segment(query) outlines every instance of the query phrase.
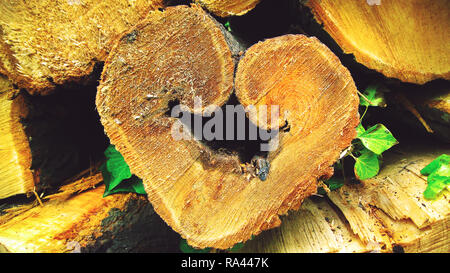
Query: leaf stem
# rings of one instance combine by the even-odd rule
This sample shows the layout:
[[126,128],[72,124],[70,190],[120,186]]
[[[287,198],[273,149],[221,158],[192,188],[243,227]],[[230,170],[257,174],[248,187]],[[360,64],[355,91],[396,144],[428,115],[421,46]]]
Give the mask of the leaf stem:
[[357,93],[365,100],[371,105],[374,105],[374,103],[372,102],[364,95],[358,90],[357,89]]
[[368,107],[367,105],[363,114],[360,119],[360,123],[362,123],[362,121],[368,109]]

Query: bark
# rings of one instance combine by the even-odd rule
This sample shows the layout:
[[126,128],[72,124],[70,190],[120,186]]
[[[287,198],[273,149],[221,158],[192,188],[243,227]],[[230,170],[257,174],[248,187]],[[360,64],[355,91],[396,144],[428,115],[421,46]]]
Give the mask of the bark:
[[446,235],[450,221],[450,207],[448,203],[448,190],[437,200],[432,201],[424,199],[423,194],[427,184],[425,176],[420,175],[420,170],[441,154],[450,152],[448,145],[436,147],[422,143],[415,143],[399,147],[383,156],[384,166],[375,178],[366,180],[358,184],[346,184],[340,189],[329,193],[327,197],[321,198],[317,197],[308,199],[298,212],[291,214],[283,219],[283,225],[278,229],[266,232],[246,244],[242,252],[391,252],[409,252],[413,253],[444,252],[450,252],[450,238]]
[[[171,127],[178,120],[166,114],[174,101],[185,105],[191,113],[200,114],[200,109],[194,109],[194,96],[201,96],[202,110],[211,105],[222,106],[233,92],[234,65],[232,51],[217,23],[196,5],[190,7],[180,6],[167,9],[163,12],[154,12],[121,38],[107,60],[98,90],[96,104],[105,130],[111,141],[123,155],[132,172],[143,179],[148,196],[156,211],[170,226],[195,247],[214,247],[224,249],[280,224],[278,215],[299,207],[304,198],[316,191],[318,178],[331,176],[331,166],[344,148],[348,146],[355,135],[355,128],[358,122],[358,99],[353,81],[349,73],[332,53],[316,39],[303,36],[287,36],[271,39],[249,48],[240,62],[236,78],[236,94],[242,104],[276,104],[281,106],[283,121],[287,121],[291,128],[279,131],[280,145],[276,151],[270,152],[265,159],[271,166],[266,180],[247,174],[239,155],[214,150],[204,143],[194,139],[174,141],[171,134]],[[271,129],[282,122],[272,121]]]
[[221,17],[236,16],[244,15],[255,7],[261,0],[204,0],[195,0],[195,2],[203,6],[211,12],[216,15]]
[[448,1],[411,1],[405,2],[389,0],[379,1],[381,5],[369,5],[369,1],[335,1],[331,0],[317,1],[313,0],[307,3],[318,21],[346,53],[350,53],[354,55],[357,61],[369,68],[379,71],[388,77],[397,78],[403,81],[421,84],[437,78],[450,79],[450,73],[448,49],[449,37],[446,33],[450,26],[448,15],[450,8]]
[[[179,252],[180,237],[166,225],[153,210],[151,205],[144,197],[140,197],[133,194],[116,194],[103,198],[104,186],[93,187],[102,182],[102,174],[95,174],[74,183],[72,190],[67,185],[62,193],[49,197],[50,201],[44,202],[43,206],[37,206],[25,209],[17,208],[18,212],[10,212],[0,217],[0,244],[3,248],[3,252],[25,252],[50,253],[73,252]],[[86,191],[74,195],[80,188],[80,183],[91,188]]]
[[16,0],[14,1],[3,1],[0,5],[0,73],[5,74],[16,84],[21,88],[26,88],[30,93],[45,94],[62,84],[84,80],[93,70],[97,61],[104,61],[113,42],[118,35],[144,18],[149,11],[163,7],[163,0],[136,1],[131,4],[124,0],[117,0],[104,2],[94,1],[68,1],[62,0],[56,1],[26,1]]

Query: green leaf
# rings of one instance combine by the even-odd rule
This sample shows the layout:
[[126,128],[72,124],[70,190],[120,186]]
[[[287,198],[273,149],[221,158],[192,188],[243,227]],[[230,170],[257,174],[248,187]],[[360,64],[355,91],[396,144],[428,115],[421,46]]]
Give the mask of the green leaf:
[[426,175],[427,176],[429,175],[436,170],[440,168],[440,166],[445,165],[450,165],[450,156],[446,154],[443,154],[441,155],[435,159],[420,171],[422,175]]
[[105,182],[105,184],[108,183],[110,189],[114,189],[122,180],[130,178],[132,174],[129,168],[122,155],[117,151],[113,145],[111,145],[105,150],[106,162],[106,168],[104,168],[105,171],[109,172],[109,176],[106,176],[111,179]]
[[[334,176],[332,177],[326,181],[322,182],[324,183],[328,186],[329,190],[333,191],[334,190],[338,189],[343,186],[345,182],[344,181],[342,178],[334,177]],[[321,187],[318,188],[318,193],[322,195],[326,195],[327,194],[325,190]]]
[[371,178],[377,175],[380,167],[379,164],[378,156],[370,150],[364,149],[361,152],[361,154],[356,160],[354,167],[355,174],[358,179],[363,180]]
[[358,137],[366,131],[362,125],[361,123],[356,127],[357,137]]
[[[371,85],[367,87],[363,93],[364,97],[360,99],[360,105],[363,106],[371,106],[386,107],[386,102],[383,93],[379,91],[379,86],[375,85]],[[369,99],[370,103],[367,101]]]
[[378,155],[385,151],[393,146],[398,143],[397,141],[391,133],[385,126],[381,124],[376,125],[371,127],[364,132],[360,133],[358,137],[366,148]]
[[134,192],[140,194],[146,194],[142,181],[137,177],[132,175],[130,170],[122,155],[117,151],[113,145],[111,145],[105,150],[106,162],[100,167],[105,185],[105,191],[103,197],[116,193],[127,192]]
[[447,188],[450,184],[450,156],[443,154],[434,160],[429,164],[421,170],[421,174],[428,176],[427,179],[428,184],[426,189],[424,192],[424,197],[429,200],[436,200],[443,190]]
[[128,193],[132,192],[145,195],[146,193],[143,185],[142,180],[135,176],[133,176],[129,179],[127,179],[120,182],[117,186],[112,189],[111,189],[107,186],[105,187],[105,191],[103,195],[103,197],[105,197],[112,194],[119,193]]
[[324,182],[328,187],[331,191],[335,190],[343,186],[344,184],[344,180],[342,178],[332,177],[331,178]]
[[228,249],[228,251],[233,252],[235,252],[241,249],[242,247],[243,249],[244,243],[240,242],[242,243],[237,243],[232,247]]
[[185,239],[181,239],[180,242],[180,250],[184,253],[209,253],[211,250],[211,248],[199,249],[195,248],[190,246]]
[[450,185],[450,167],[446,166],[441,166],[439,170],[448,174],[444,175],[446,174],[441,174],[437,172],[430,175],[429,175],[427,180],[428,184],[426,189],[424,192],[424,197],[429,200],[433,200],[437,199],[441,192],[445,189]]

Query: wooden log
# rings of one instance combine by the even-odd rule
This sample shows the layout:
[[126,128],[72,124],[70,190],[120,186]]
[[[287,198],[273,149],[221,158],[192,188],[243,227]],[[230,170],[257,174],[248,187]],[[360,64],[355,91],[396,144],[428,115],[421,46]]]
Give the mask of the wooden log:
[[138,22],[151,10],[163,7],[163,0],[137,1],[116,0],[112,1],[83,1],[75,0],[43,1],[39,0],[29,1],[15,0],[13,1],[2,1],[0,5],[0,73],[6,74],[11,80],[21,88],[25,88],[31,93],[45,94],[52,90],[58,85],[83,79],[92,72],[96,62],[105,60],[113,41],[122,32]]
[[[65,187],[61,193],[50,197],[50,201],[44,202],[43,206],[16,208],[0,217],[0,248],[5,252],[59,253],[64,252],[178,252],[180,237],[166,225],[153,210],[149,202],[142,197],[138,197],[134,194],[116,194],[103,198],[104,186],[94,187],[103,181],[101,174],[95,174]],[[79,191],[82,183],[87,191],[72,195]]]
[[358,62],[370,68],[378,71],[389,77],[397,78],[403,81],[421,84],[437,78],[450,79],[450,59],[449,51],[450,37],[447,33],[450,26],[449,16],[450,6],[449,1],[436,1],[432,0],[424,1],[399,1],[391,0],[373,1],[360,0],[356,1],[336,0],[310,0],[307,4],[311,9],[317,20],[346,53],[352,53]]
[[395,251],[416,252],[450,252],[450,238],[447,233],[450,222],[449,192],[447,191],[437,200],[432,201],[424,199],[423,194],[427,184],[426,177],[420,175],[420,170],[441,154],[450,152],[450,146],[436,146],[416,143],[398,147],[384,156],[384,166],[375,178],[364,181],[360,184],[347,184],[337,191],[333,191],[324,198],[317,197],[308,199],[298,212],[286,216],[280,228],[265,232],[246,244],[241,252],[378,252],[390,252]]
[[[235,46],[215,21],[197,5],[191,7],[179,6],[154,12],[121,38],[107,60],[98,90],[96,104],[105,130],[111,141],[122,154],[133,173],[142,178],[149,198],[158,214],[192,246],[226,249],[280,223],[278,215],[299,207],[303,199],[316,191],[318,178],[331,176],[331,166],[355,136],[355,128],[358,122],[358,98],[353,80],[336,56],[316,39],[303,36],[287,36],[271,39],[251,47],[240,62],[236,78],[237,95],[243,104],[280,105],[282,117],[260,127],[278,129],[278,125],[287,121],[291,129],[279,131],[280,146],[263,159],[272,166],[266,180],[249,176],[243,169],[241,159],[235,154],[211,149],[206,144],[194,139],[174,140],[171,134],[172,126],[179,120],[166,114],[174,100],[186,106],[191,113],[201,114],[207,106],[222,106],[233,91],[233,83]],[[201,97],[201,109],[194,107],[195,96]]]
[[261,0],[203,0],[195,0],[195,2],[203,6],[211,12],[220,17],[237,16],[244,15],[255,7]]
[[30,193],[34,188],[34,182],[33,175],[30,169],[31,163],[31,153],[28,140],[21,123],[21,118],[26,115],[27,108],[21,95],[16,96],[17,90],[14,89],[10,81],[5,77],[0,75],[0,199],[6,198],[18,194]]

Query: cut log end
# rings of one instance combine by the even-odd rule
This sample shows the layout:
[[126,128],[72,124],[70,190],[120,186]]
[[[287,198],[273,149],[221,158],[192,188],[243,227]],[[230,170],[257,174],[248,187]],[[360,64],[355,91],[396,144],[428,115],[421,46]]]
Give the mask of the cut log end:
[[[196,247],[212,247],[226,249],[280,223],[278,215],[299,207],[303,199],[316,191],[316,179],[332,175],[331,166],[338,157],[341,150],[347,147],[355,135],[355,128],[358,122],[358,99],[355,87],[349,73],[329,50],[317,40],[299,36],[287,36],[269,40],[249,49],[239,66],[236,85],[242,104],[277,104],[287,113],[294,130],[279,132],[280,145],[277,150],[269,153],[270,173],[265,181],[257,177],[249,177],[241,170],[239,157],[214,151],[193,138],[174,140],[171,127],[179,120],[166,114],[172,101],[185,105],[189,112],[198,114],[208,106],[224,104],[232,92],[234,67],[231,51],[216,21],[196,5],[169,8],[162,12],[156,11],[122,38],[112,52],[106,63],[96,102],[105,130],[111,141],[123,155],[133,173],[142,178],[149,198],[155,209],[168,224]],[[266,78],[267,74],[256,67],[262,63],[282,79]],[[267,52],[292,50],[290,54],[267,58]],[[201,97],[202,107],[195,109],[194,100],[196,96]],[[249,97],[262,95],[266,100],[257,101]],[[259,89],[248,89],[260,81]],[[287,68],[283,77],[280,67]],[[306,102],[297,106],[300,99]]]
[[450,5],[448,1],[404,1],[384,0],[378,5],[370,5],[369,1],[323,0],[311,0],[307,4],[311,9],[319,23],[323,24],[324,28],[346,53],[354,54],[356,60],[369,68],[377,70],[386,76],[396,78],[406,82],[422,84],[437,78],[450,79],[449,40],[448,30],[450,26],[450,20],[448,20]]

